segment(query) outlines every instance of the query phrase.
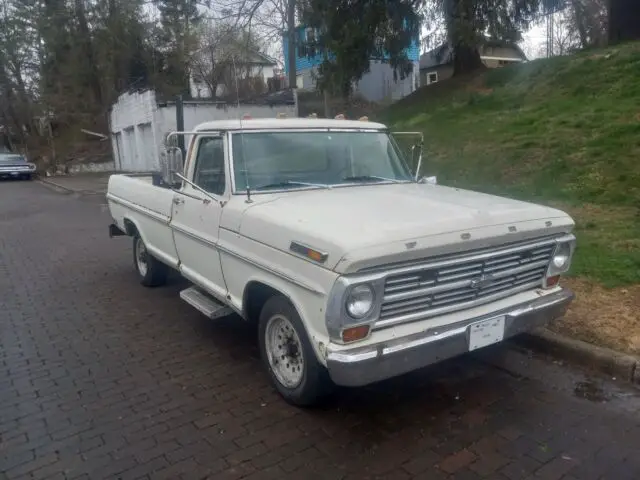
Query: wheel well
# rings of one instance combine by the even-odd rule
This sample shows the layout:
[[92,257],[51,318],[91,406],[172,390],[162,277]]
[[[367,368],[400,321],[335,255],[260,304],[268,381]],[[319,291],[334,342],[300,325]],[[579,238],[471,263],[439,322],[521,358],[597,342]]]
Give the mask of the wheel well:
[[261,282],[254,281],[254,282],[249,283],[245,289],[243,299],[243,309],[245,317],[249,321],[257,323],[259,319],[260,313],[263,307],[269,298],[279,295],[283,295],[281,292]]
[[132,236],[139,232],[135,224],[130,220],[125,218],[123,223],[124,223],[125,230],[127,234],[127,235]]

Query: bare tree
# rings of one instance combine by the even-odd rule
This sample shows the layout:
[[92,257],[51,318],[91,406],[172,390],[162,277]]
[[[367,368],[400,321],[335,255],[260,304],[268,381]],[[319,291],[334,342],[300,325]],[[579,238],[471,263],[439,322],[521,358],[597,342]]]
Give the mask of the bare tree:
[[[255,34],[272,43],[281,41],[282,37],[287,36],[289,52],[295,52],[298,44],[296,30],[297,10],[300,0],[223,0],[222,4],[227,17],[235,18],[235,26]],[[291,88],[296,88],[296,54],[290,54],[286,57],[288,73],[288,83]]]
[[551,25],[552,33],[551,55],[558,55],[560,56],[570,54],[581,47],[580,39],[574,27],[574,20],[573,11],[566,10],[553,15],[553,21]]

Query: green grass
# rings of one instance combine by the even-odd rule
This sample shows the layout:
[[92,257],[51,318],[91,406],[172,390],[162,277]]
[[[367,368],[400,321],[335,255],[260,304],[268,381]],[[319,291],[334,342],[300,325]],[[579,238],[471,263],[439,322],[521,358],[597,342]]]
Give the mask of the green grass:
[[472,77],[455,79],[422,89],[383,112],[381,118],[395,129],[423,131],[425,135],[425,158],[422,174],[437,174],[440,183],[544,203],[558,204],[571,211],[578,225],[579,248],[573,272],[611,286],[640,283],[640,141],[640,44],[632,43],[605,50],[585,52],[574,56],[532,61],[526,64],[488,71]]

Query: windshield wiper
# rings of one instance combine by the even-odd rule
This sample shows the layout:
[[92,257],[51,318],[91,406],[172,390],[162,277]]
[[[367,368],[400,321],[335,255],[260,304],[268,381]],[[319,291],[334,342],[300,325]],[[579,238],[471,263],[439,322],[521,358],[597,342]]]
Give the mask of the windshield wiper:
[[280,188],[301,186],[323,188],[330,188],[330,186],[325,184],[321,184],[302,182],[296,181],[287,180],[283,181],[277,182],[260,186],[253,189],[255,191]]
[[401,181],[394,179],[383,177],[368,175],[361,175],[359,176],[352,176],[346,177],[341,180],[344,182],[369,182],[374,181],[381,182],[386,181],[394,183],[398,183]]

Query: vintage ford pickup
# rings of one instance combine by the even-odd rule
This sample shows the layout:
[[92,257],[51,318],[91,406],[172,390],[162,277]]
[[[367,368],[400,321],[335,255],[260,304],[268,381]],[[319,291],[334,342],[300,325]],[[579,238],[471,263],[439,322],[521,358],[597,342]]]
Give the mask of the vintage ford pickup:
[[572,219],[560,210],[440,185],[413,174],[393,135],[384,125],[366,121],[279,118],[218,121],[201,124],[190,133],[184,165],[180,154],[173,158],[177,166],[159,182],[150,175],[112,175],[106,193],[113,222],[109,234],[133,236],[133,262],[143,286],[162,285],[171,267],[193,284],[179,296],[211,319],[231,314],[258,324],[260,352],[270,380],[288,402],[306,406],[321,400],[334,385],[360,386],[402,374],[498,342],[562,316],[573,298],[572,292],[559,286],[559,277],[568,271],[575,248]]

